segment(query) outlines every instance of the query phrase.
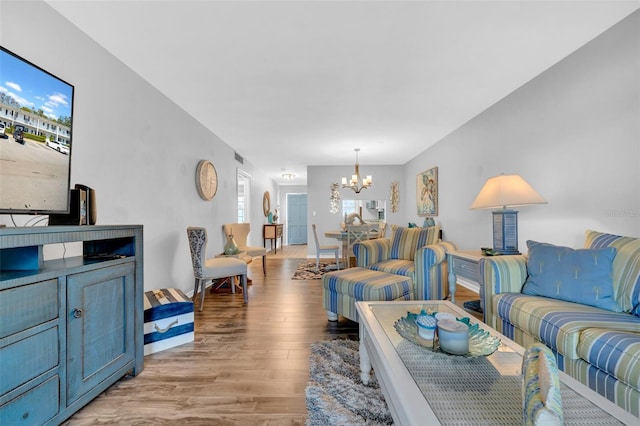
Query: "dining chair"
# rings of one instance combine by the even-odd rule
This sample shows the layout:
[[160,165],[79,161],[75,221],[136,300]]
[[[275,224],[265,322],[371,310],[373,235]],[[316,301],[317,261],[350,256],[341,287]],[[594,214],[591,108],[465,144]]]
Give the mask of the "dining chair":
[[229,223],[223,225],[225,237],[231,234],[233,235],[239,250],[246,253],[250,258],[261,256],[262,258],[263,274],[266,275],[266,260],[267,252],[266,248],[255,246],[249,246],[247,242],[250,231],[250,223]]
[[198,291],[200,291],[200,312],[203,308],[205,289],[208,282],[224,278],[231,278],[231,283],[232,293],[235,293],[235,277],[240,277],[243,293],[245,303],[248,303],[247,282],[247,264],[243,261],[236,258],[226,257],[206,259],[207,232],[206,228],[198,227],[188,227],[187,232],[195,282],[193,298],[194,302]]
[[340,269],[339,252],[339,245],[320,245],[317,233],[317,228],[316,224],[312,224],[313,233],[314,237],[316,252],[316,270],[320,269],[319,268],[320,253],[333,253],[336,261],[337,269]]
[[376,226],[378,225],[363,224],[358,225],[347,225],[347,236],[346,234],[347,242],[347,249],[346,258],[347,264],[350,264],[350,258],[353,253],[352,247],[355,243],[367,241],[371,238],[371,232],[372,226]]
[[378,238],[385,238],[388,225],[387,223],[380,223],[379,228]]

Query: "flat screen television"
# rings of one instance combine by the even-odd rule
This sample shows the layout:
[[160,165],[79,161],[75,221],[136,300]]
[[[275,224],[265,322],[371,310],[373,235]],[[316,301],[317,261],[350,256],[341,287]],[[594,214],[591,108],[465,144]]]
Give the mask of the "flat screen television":
[[0,214],[39,214],[68,213],[70,208],[70,179],[72,146],[72,125],[74,86],[25,59],[0,46]]

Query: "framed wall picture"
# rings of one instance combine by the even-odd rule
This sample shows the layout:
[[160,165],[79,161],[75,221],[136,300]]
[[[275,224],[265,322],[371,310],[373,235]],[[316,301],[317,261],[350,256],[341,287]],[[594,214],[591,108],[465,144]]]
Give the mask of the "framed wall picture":
[[417,212],[418,216],[438,216],[438,168],[434,167],[418,174],[416,182],[416,190]]

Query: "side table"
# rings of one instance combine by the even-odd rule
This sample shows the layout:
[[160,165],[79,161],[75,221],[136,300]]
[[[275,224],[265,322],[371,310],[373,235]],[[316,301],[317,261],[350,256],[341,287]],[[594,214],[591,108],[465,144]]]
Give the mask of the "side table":
[[263,224],[263,244],[266,249],[266,241],[269,240],[271,241],[271,245],[274,250],[274,254],[277,254],[277,239],[280,238],[281,247],[283,247],[283,224]]
[[[461,278],[467,286],[480,294],[479,260],[483,258],[481,250],[458,250],[447,254],[449,273],[448,277],[451,302],[455,304],[455,294],[457,281]],[[483,309],[483,301],[480,299],[480,308]]]

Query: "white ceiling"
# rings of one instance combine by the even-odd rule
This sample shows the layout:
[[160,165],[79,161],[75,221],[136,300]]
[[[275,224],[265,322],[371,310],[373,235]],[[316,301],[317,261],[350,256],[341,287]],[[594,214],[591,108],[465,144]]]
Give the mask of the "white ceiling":
[[186,0],[162,1],[50,0],[46,2],[280,184],[282,172],[297,174],[293,184],[305,184],[307,165],[353,165],[355,158],[354,148],[360,147],[361,165],[402,165],[454,130],[640,7],[640,1],[266,1],[238,1]]

